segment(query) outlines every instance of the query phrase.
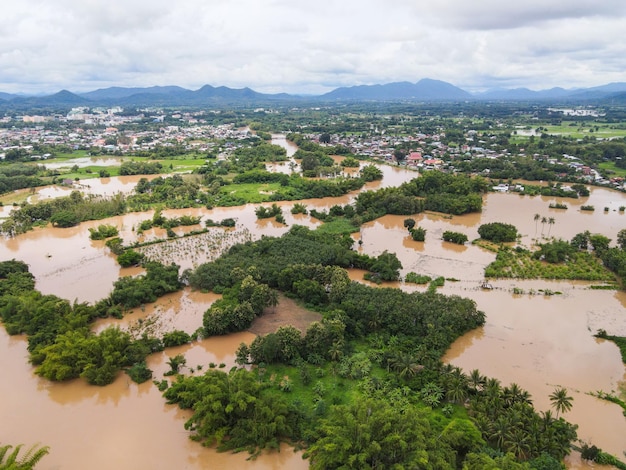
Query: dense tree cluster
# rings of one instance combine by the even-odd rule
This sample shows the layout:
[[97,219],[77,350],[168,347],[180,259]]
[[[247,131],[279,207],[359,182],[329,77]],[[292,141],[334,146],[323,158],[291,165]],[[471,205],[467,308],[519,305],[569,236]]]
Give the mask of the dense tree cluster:
[[478,233],[483,239],[491,241],[495,243],[512,242],[516,240],[518,235],[517,228],[511,224],[509,224],[498,222],[494,222],[481,225],[478,229]]
[[451,231],[444,231],[442,235],[442,239],[445,241],[451,242],[456,244],[463,245],[468,241],[468,236],[462,233]]
[[44,181],[39,176],[40,173],[43,167],[32,165],[28,165],[19,163],[0,165],[0,194],[4,194],[13,191],[24,188],[29,188],[43,185]]
[[[31,362],[37,366],[36,373],[51,380],[59,381],[83,376],[90,384],[105,385],[113,381],[120,369],[142,363],[148,354],[163,349],[165,340],[144,336],[139,339],[132,339],[130,334],[115,328],[108,328],[97,335],[88,328],[94,319],[101,316],[121,314],[123,310],[157,298],[182,286],[178,279],[178,267],[174,265],[168,267],[155,263],[147,263],[147,274],[136,278],[122,278],[117,281],[111,295],[92,306],[85,303],[72,303],[52,295],[44,295],[34,289],[34,280],[23,262],[13,260],[0,263],[0,318],[9,334],[26,334],[28,338],[28,348]],[[181,344],[183,338],[178,334],[175,338],[168,335],[167,344]]]
[[137,175],[156,174],[161,173],[162,169],[161,163],[157,162],[148,162],[132,160],[133,161],[126,161],[121,163],[119,171],[120,175]]
[[61,227],[73,226],[82,221],[102,219],[124,213],[127,207],[125,198],[119,194],[109,198],[91,195],[84,195],[77,191],[73,191],[70,196],[57,198],[32,204],[26,203],[16,210],[12,211],[9,217],[0,226],[2,233],[12,236],[29,231],[36,223],[46,223],[50,221]]

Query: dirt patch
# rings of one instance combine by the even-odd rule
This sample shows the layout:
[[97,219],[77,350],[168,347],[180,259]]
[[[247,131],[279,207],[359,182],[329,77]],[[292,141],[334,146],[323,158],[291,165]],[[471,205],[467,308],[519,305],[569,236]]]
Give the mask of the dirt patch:
[[314,322],[322,320],[322,315],[316,312],[311,311],[299,305],[294,300],[279,294],[279,302],[277,306],[268,308],[265,314],[254,321],[248,331],[258,335],[263,335],[275,332],[280,326],[291,325],[304,333],[310,324]]

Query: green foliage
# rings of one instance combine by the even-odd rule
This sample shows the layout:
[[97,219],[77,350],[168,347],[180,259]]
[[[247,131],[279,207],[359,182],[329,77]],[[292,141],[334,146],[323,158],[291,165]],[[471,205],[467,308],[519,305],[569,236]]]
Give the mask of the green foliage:
[[416,223],[415,219],[410,218],[406,218],[403,223],[404,227],[408,229],[409,232],[414,228]]
[[149,369],[144,361],[133,364],[128,370],[127,368],[126,372],[134,382],[139,384],[151,379],[153,375],[152,370]]
[[71,227],[77,225],[80,221],[76,214],[68,210],[64,210],[53,213],[50,219],[51,224],[57,227],[66,228]]
[[276,217],[279,215],[282,215],[282,209],[276,204],[272,204],[271,208],[267,208],[263,206],[256,207],[255,213],[258,219],[263,219],[267,218]]
[[559,414],[569,411],[572,406],[573,397],[567,395],[567,389],[560,387],[555,389],[553,393],[549,396],[551,403],[551,405],[555,410],[557,414],[557,419]]
[[293,214],[308,214],[307,208],[305,204],[295,203],[291,210],[292,215]]
[[327,418],[322,419],[311,444],[305,453],[311,462],[311,469],[344,468],[420,468],[426,466],[434,468],[450,468],[455,460],[453,446],[444,439],[438,441],[434,440],[430,425],[424,413],[414,408],[398,409],[381,400],[360,400],[350,405],[333,406]]
[[602,465],[611,465],[621,470],[626,470],[626,464],[618,459],[612,455],[604,452],[599,448],[594,445],[590,445],[584,442],[581,447],[581,458],[587,461],[592,461]]
[[138,265],[142,261],[144,257],[142,254],[131,249],[126,250],[117,257],[118,262],[122,267],[126,267]]
[[22,261],[19,261],[14,259],[0,262],[0,297],[7,294],[18,295],[22,293],[26,293],[33,290],[35,286],[34,276],[29,271],[28,265]]
[[360,175],[363,180],[367,182],[379,180],[383,179],[383,174],[380,169],[373,165],[365,165],[360,171]]
[[105,242],[105,246],[107,246],[111,251],[112,252],[117,255],[121,255],[124,252],[123,241],[122,239],[118,237],[114,237],[114,238],[109,239]]
[[414,272],[410,272],[405,276],[404,281],[408,283],[422,284],[426,284],[432,280],[433,279],[429,276],[425,275],[421,275]]
[[191,336],[187,333],[181,330],[173,330],[175,331],[164,333],[162,340],[163,344],[165,348],[179,346],[191,342]]
[[244,369],[236,369],[227,374],[217,370],[209,370],[203,376],[193,377],[178,376],[176,381],[163,394],[169,403],[177,403],[182,409],[193,408],[193,414],[185,424],[185,428],[193,433],[192,438],[208,446],[216,444],[219,451],[230,450],[247,450],[252,453],[265,448],[278,448],[280,441],[286,437],[294,435],[295,410],[289,407],[281,395],[274,395],[259,381],[255,372],[250,372]]
[[411,230],[410,231],[411,236],[414,241],[418,241],[422,242],[425,241],[426,231],[427,230],[422,227],[418,227]]
[[521,248],[513,250],[506,247],[498,251],[495,261],[488,265],[485,271],[485,276],[491,278],[545,279],[565,279],[578,280],[613,281],[614,277],[593,254],[585,252],[571,252],[567,257],[567,263],[543,263],[527,250]]
[[399,270],[402,269],[402,264],[394,253],[390,253],[385,250],[384,252],[380,254],[370,266],[369,270],[377,275],[378,278],[384,281],[396,281],[399,277]]
[[582,211],[591,211],[591,212],[595,210],[595,207],[592,205],[582,205],[580,209]]
[[169,358],[167,363],[170,367],[170,371],[169,371],[163,375],[174,375],[178,373],[181,367],[186,364],[186,358],[181,354],[177,355]]
[[360,161],[353,157],[346,157],[345,159],[341,161],[340,165],[343,167],[354,168],[358,168],[360,165]]
[[206,336],[221,335],[236,331],[241,331],[249,327],[252,322],[257,316],[261,315],[266,307],[276,305],[277,301],[277,294],[265,284],[256,281],[249,275],[231,288],[226,289],[223,294],[223,298],[213,303],[205,313],[203,319],[204,332]]
[[461,245],[464,245],[468,240],[468,236],[462,233],[450,231],[444,231],[442,237],[444,241],[446,241]]
[[95,240],[100,240],[116,236],[119,234],[117,227],[109,225],[104,224],[99,226],[95,229],[93,228],[89,228],[90,235],[90,239]]
[[559,239],[545,244],[539,244],[540,249],[533,254],[533,258],[540,260],[544,260],[549,263],[555,264],[556,263],[564,263],[576,252],[574,247],[568,242]]
[[123,277],[114,282],[114,289],[110,296],[110,300],[112,304],[118,304],[124,308],[128,309],[137,307],[145,303],[153,302],[159,297],[168,293],[179,290],[182,286],[178,277],[178,266],[173,264],[169,266],[165,266],[159,263],[153,262],[148,262],[145,264],[146,274],[135,277]]
[[37,445],[33,445],[26,453],[21,456],[19,454],[23,446],[22,444],[13,447],[12,445],[0,445],[0,470],[32,470],[43,457],[49,453],[49,447],[45,446],[41,447]]
[[41,348],[37,352],[41,364],[36,368],[36,373],[50,380],[61,381],[79,377],[85,378],[88,383],[95,385],[106,385],[112,382],[121,368],[129,365],[128,354],[131,347],[131,339],[128,333],[123,332],[116,328],[107,328],[98,335],[94,335],[86,330],[74,330],[58,335],[52,344]]
[[484,224],[478,228],[478,232],[481,238],[497,243],[508,242],[512,242],[516,240],[518,233],[516,227],[510,224],[496,222],[492,223]]
[[0,230],[6,235],[13,236],[30,230],[34,224],[49,221],[60,227],[68,227],[87,220],[97,220],[121,214],[126,211],[126,202],[124,196],[119,194],[109,198],[91,195],[85,196],[75,190],[68,197],[62,197],[31,204],[25,204],[17,210],[12,211],[10,215],[0,226]]
[[119,171],[119,175],[134,175],[153,174],[157,174],[161,172],[162,168],[161,163],[155,162],[126,161],[125,161],[121,165]]

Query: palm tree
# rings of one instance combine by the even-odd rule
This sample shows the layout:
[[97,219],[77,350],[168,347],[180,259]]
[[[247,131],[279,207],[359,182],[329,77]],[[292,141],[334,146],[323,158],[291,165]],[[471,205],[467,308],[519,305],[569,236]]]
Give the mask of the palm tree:
[[474,392],[476,393],[479,391],[483,390],[486,381],[486,377],[481,375],[479,369],[475,369],[470,372],[469,379],[469,384]]
[[548,238],[550,235],[551,226],[555,224],[555,219],[552,217],[551,216],[548,220],[549,227],[548,234]]
[[496,420],[492,422],[490,431],[489,436],[490,440],[495,443],[498,448],[503,449],[505,443],[508,439],[511,426],[511,423],[506,415],[499,415]]
[[508,434],[505,441],[506,450],[513,453],[518,459],[522,460],[526,459],[528,453],[530,449],[529,440],[530,442],[530,436],[521,429],[515,429],[514,431]]
[[394,357],[390,359],[390,368],[399,374],[400,378],[413,378],[420,371],[425,367],[419,364],[418,364],[414,356],[410,354],[406,353],[399,353]]
[[22,447],[22,444],[16,446],[12,452],[8,454],[9,450],[14,446],[10,445],[0,446],[0,470],[32,470],[38,462],[49,452],[49,447],[45,446],[43,447],[33,446],[28,450],[26,454],[19,458],[18,455]]
[[568,411],[572,408],[572,404],[573,398],[567,395],[567,390],[562,387],[555,389],[553,393],[549,396],[552,406],[555,410],[557,419],[558,419],[559,413],[564,413]]
[[467,388],[466,381],[461,378],[453,377],[448,385],[447,396],[448,400],[453,403],[460,404],[466,400],[467,396]]
[[535,238],[537,233],[537,229],[538,221],[539,221],[541,217],[540,214],[536,213],[534,216],[534,220],[536,224],[536,225]]
[[545,216],[541,218],[542,228],[542,238],[543,236],[544,228],[545,224],[549,221],[548,220]]

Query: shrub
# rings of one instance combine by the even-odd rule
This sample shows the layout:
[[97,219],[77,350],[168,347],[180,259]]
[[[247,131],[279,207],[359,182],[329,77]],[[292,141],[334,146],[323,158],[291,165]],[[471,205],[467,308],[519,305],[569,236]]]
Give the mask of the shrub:
[[131,249],[129,249],[119,255],[117,259],[118,263],[123,267],[128,267],[132,266],[137,265],[141,262],[143,258],[143,254],[137,252]]
[[192,340],[189,334],[183,331],[179,330],[174,330],[174,331],[163,334],[163,345],[166,347],[173,347],[178,346],[189,343]]
[[457,244],[463,245],[468,241],[468,237],[465,234],[457,232],[449,231],[445,231],[442,236],[443,240]]
[[594,211],[595,209],[596,208],[592,205],[584,205],[582,206],[581,207],[581,211]]
[[97,229],[89,228],[90,235],[90,239],[95,240],[101,240],[107,238],[113,237],[118,235],[118,230],[115,226],[109,225],[98,225]]
[[130,368],[126,371],[132,380],[137,383],[142,383],[152,378],[152,370],[148,368],[145,362],[137,362]]
[[409,283],[422,284],[426,284],[432,280],[433,279],[429,276],[425,275],[420,275],[414,272],[409,272],[405,277],[405,282]]
[[512,242],[516,240],[517,236],[517,228],[510,224],[496,222],[492,223],[484,224],[479,227],[478,232],[481,238],[497,243],[506,242]]
[[422,242],[425,241],[426,229],[422,228],[423,227],[420,227],[410,230],[410,233],[413,239],[413,240]]

